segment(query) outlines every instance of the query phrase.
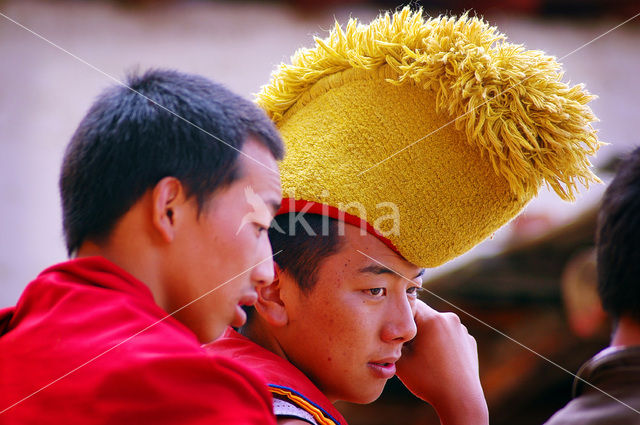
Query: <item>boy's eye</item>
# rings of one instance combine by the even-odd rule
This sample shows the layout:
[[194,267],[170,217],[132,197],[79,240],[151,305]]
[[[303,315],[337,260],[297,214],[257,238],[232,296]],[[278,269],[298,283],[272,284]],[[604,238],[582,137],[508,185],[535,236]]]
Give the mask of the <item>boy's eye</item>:
[[262,233],[268,231],[268,227],[263,226],[262,224],[256,223],[255,224],[256,228],[258,231],[258,233]]
[[371,288],[366,290],[366,292],[367,292],[371,295],[379,297],[380,296],[384,296],[386,293],[386,289],[384,288]]
[[419,292],[422,288],[417,286],[414,286],[407,289],[407,294],[411,296],[417,296]]

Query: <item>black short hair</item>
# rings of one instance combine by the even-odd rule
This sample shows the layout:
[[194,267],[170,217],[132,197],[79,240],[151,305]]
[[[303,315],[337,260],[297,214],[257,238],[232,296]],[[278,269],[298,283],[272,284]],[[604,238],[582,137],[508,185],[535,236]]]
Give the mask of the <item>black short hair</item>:
[[276,128],[263,111],[252,103],[204,77],[167,70],[151,70],[141,75],[132,74],[127,78],[126,86],[118,85],[108,88],[95,101],[79,125],[65,152],[59,184],[62,203],[63,226],[67,249],[70,256],[87,239],[99,241],[108,236],[117,222],[135,203],[142,195],[164,177],[174,176],[185,186],[188,196],[195,196],[200,209],[214,191],[231,183],[239,177],[237,159],[246,137],[251,136],[268,148],[276,160],[282,159],[284,148]]
[[340,251],[342,244],[338,232],[338,220],[325,216],[307,213],[302,215],[292,212],[277,216],[269,230],[269,236],[275,256],[274,260],[282,270],[290,274],[303,292],[309,293],[317,282],[317,272],[323,260]]
[[640,148],[637,148],[621,162],[616,175],[604,194],[598,218],[597,245],[598,288],[604,309],[616,320],[623,316],[628,316],[640,322],[640,285],[639,281],[640,271]]

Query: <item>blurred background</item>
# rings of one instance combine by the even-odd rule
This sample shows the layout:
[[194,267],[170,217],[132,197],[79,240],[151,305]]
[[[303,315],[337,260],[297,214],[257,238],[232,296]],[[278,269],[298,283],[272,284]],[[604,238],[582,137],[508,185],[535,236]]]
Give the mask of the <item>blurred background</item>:
[[[0,170],[0,199],[3,217],[0,223],[0,308],[14,304],[25,285],[45,267],[65,259],[57,185],[59,168],[65,145],[97,93],[132,70],[153,67],[168,67],[208,76],[249,99],[269,78],[270,72],[299,47],[311,44],[314,35],[324,36],[335,20],[344,24],[351,15],[366,23],[380,12],[407,4],[395,2],[294,0],[284,1],[53,1],[17,0],[0,2]],[[595,294],[595,263],[592,249],[597,204],[606,185],[597,185],[585,190],[574,204],[561,203],[545,189],[524,214],[469,253],[451,263],[428,272],[425,301],[439,309],[457,312],[478,341],[482,379],[494,424],[539,424],[569,400],[572,376],[557,366],[576,372],[581,363],[607,344],[610,329]],[[610,180],[618,158],[640,143],[638,134],[640,86],[636,77],[640,71],[640,17],[618,26],[640,12],[638,1],[572,0],[502,0],[413,2],[432,16],[469,10],[483,16],[516,43],[554,55],[565,65],[565,82],[582,83],[599,98],[590,105],[601,121],[597,125],[601,139],[610,144],[602,149],[594,165],[605,183]],[[365,406],[339,405],[351,424],[438,424],[434,410],[407,393],[398,382],[392,381],[376,404]]]

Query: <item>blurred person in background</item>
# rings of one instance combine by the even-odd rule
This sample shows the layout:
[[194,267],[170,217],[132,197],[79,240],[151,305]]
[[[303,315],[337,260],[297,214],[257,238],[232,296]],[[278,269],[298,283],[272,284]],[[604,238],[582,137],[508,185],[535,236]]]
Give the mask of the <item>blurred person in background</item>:
[[[100,95],[81,122],[66,149],[60,177],[64,235],[71,260],[48,268],[26,287],[16,306],[0,311],[0,422],[4,424],[179,424],[274,424],[271,396],[260,376],[234,361],[205,353],[200,344],[217,338],[228,325],[241,326],[246,318],[240,306],[256,302],[256,287],[273,281],[272,253],[267,232],[272,216],[282,200],[277,162],[283,155],[283,143],[274,125],[258,107],[205,78],[173,71],[155,70],[128,78],[127,86],[113,86]],[[257,217],[246,198],[247,187],[268,207]]]
[[636,148],[620,165],[616,175],[604,194],[599,212],[596,242],[598,278],[598,292],[604,309],[612,319],[614,327],[609,347],[597,354],[582,366],[574,382],[573,400],[548,420],[546,425],[616,425],[640,423],[640,184],[640,148]]
[[577,183],[599,181],[590,170],[589,158],[601,146],[590,123],[596,120],[587,104],[593,98],[581,87],[561,83],[561,67],[547,55],[505,42],[505,37],[482,20],[470,17],[425,19],[420,12],[406,8],[392,15],[384,14],[366,26],[352,19],[344,30],[337,24],[326,39],[317,39],[314,48],[298,50],[290,64],[282,64],[257,99],[281,130],[288,152],[280,167],[285,197],[269,235],[276,255],[277,275],[273,282],[260,288],[255,310],[239,333],[231,329],[207,348],[245,363],[264,376],[274,396],[274,411],[281,424],[346,424],[333,403],[338,400],[367,404],[379,397],[387,380],[396,374],[414,394],[433,405],[443,424],[488,424],[488,412],[479,378],[476,344],[455,314],[435,311],[416,298],[424,268],[435,267],[466,252],[514,217],[546,182],[564,199],[573,199]]

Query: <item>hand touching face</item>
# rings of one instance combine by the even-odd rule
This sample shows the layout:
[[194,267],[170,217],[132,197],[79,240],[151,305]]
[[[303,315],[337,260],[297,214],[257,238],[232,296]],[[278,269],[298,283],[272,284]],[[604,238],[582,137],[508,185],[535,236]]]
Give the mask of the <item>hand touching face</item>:
[[418,397],[430,403],[436,410],[442,423],[453,424],[488,424],[488,410],[479,378],[477,348],[475,339],[469,335],[465,326],[461,324],[459,317],[453,313],[440,313],[418,300],[416,307],[417,337],[404,346],[402,359],[397,363],[397,374],[408,389]]
[[[346,225],[340,251],[323,260],[318,270],[316,284],[310,292],[302,292],[287,273],[280,277],[280,292],[288,317],[287,324],[277,332],[279,344],[287,359],[305,373],[331,401],[342,400],[359,403],[369,403],[379,397],[387,380],[394,376],[403,344],[415,337],[416,329],[414,318],[418,289],[421,285],[422,270],[403,259],[373,235],[362,233],[358,227]],[[395,272],[410,277],[405,279]]]

